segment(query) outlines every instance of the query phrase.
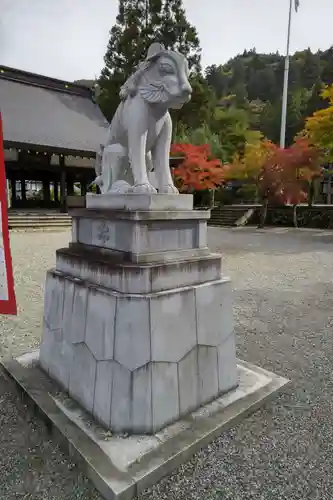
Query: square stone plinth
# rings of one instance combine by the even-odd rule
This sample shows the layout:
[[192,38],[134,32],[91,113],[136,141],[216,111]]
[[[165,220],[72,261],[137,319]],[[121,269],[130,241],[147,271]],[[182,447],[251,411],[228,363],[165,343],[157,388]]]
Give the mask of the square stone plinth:
[[47,275],[45,294],[44,325],[40,354],[40,363],[44,370],[55,379],[91,414],[106,427],[119,432],[152,434],[184,415],[237,386],[238,382],[232,315],[231,288],[229,279],[222,279],[199,285],[177,288],[162,292],[142,294],[122,294],[55,271],[50,271]]
[[107,210],[97,210],[80,209],[71,211],[73,230],[72,245],[83,245],[87,248],[98,249],[103,252],[115,255],[127,262],[164,262],[169,260],[184,259],[209,254],[207,243],[207,221],[211,215],[209,211],[190,210],[176,211],[149,210],[145,211]]

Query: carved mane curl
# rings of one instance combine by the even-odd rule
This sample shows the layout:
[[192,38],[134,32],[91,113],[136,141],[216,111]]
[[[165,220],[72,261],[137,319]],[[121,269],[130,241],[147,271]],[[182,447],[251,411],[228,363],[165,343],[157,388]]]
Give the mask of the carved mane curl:
[[121,100],[125,100],[129,97],[133,97],[136,95],[141,78],[148,70],[151,66],[161,55],[165,53],[165,48],[162,44],[158,43],[153,43],[150,47],[148,51],[147,57],[144,61],[140,63],[136,71],[129,77],[120,90],[120,96]]
[[147,72],[151,65],[153,61],[145,61],[139,64],[138,69],[129,77],[120,90],[120,96],[121,100],[125,100],[129,97],[133,97],[136,95],[141,78],[145,72]]

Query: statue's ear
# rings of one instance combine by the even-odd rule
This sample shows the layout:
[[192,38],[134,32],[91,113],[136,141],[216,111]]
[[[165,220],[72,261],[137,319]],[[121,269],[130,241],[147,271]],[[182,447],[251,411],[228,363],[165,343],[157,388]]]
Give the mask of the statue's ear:
[[159,56],[159,54],[165,50],[164,46],[162,44],[158,43],[154,43],[149,47],[148,52],[146,59],[148,61],[153,59]]

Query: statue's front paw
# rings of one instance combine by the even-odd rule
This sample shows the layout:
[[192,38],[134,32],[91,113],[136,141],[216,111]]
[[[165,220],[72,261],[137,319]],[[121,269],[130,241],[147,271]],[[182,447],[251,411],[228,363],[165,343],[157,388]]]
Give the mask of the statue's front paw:
[[159,189],[159,193],[164,194],[179,194],[179,192],[177,188],[172,184],[170,184],[166,185],[161,187],[163,188]]
[[149,183],[145,183],[141,184],[136,184],[132,187],[131,191],[132,193],[141,194],[152,194],[157,193],[157,190]]
[[112,184],[110,191],[111,193],[124,194],[125,194],[131,191],[131,187],[130,184],[123,180],[119,180]]

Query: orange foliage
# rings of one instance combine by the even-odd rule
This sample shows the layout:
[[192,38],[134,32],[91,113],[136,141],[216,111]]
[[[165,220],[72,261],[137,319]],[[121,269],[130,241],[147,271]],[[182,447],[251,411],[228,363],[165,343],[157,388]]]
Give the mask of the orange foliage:
[[290,148],[283,149],[276,147],[274,153],[268,156],[267,160],[263,166],[259,175],[259,192],[262,198],[267,199],[271,202],[275,202],[296,205],[307,200],[308,186],[310,181],[321,174],[321,169],[319,165],[320,151],[311,145],[307,139],[302,138],[297,140]]
[[202,190],[215,189],[223,183],[224,179],[224,169],[222,163],[217,159],[212,158],[209,145],[202,145],[198,146],[190,144],[173,144],[171,148],[171,156],[177,156],[184,157],[184,161],[177,167],[173,169],[173,174],[176,185],[181,192],[190,192]]
[[325,153],[326,162],[333,162],[333,84],[325,87],[321,93],[321,97],[329,101],[329,105],[314,112],[312,116],[306,119],[305,130],[301,133],[310,139],[309,140]]
[[268,160],[269,157],[276,153],[277,145],[266,139],[262,139],[252,143],[246,143],[244,153],[241,157],[239,154],[235,155],[232,162],[225,166],[225,176],[226,180],[236,180],[255,185],[258,188],[261,173]]

